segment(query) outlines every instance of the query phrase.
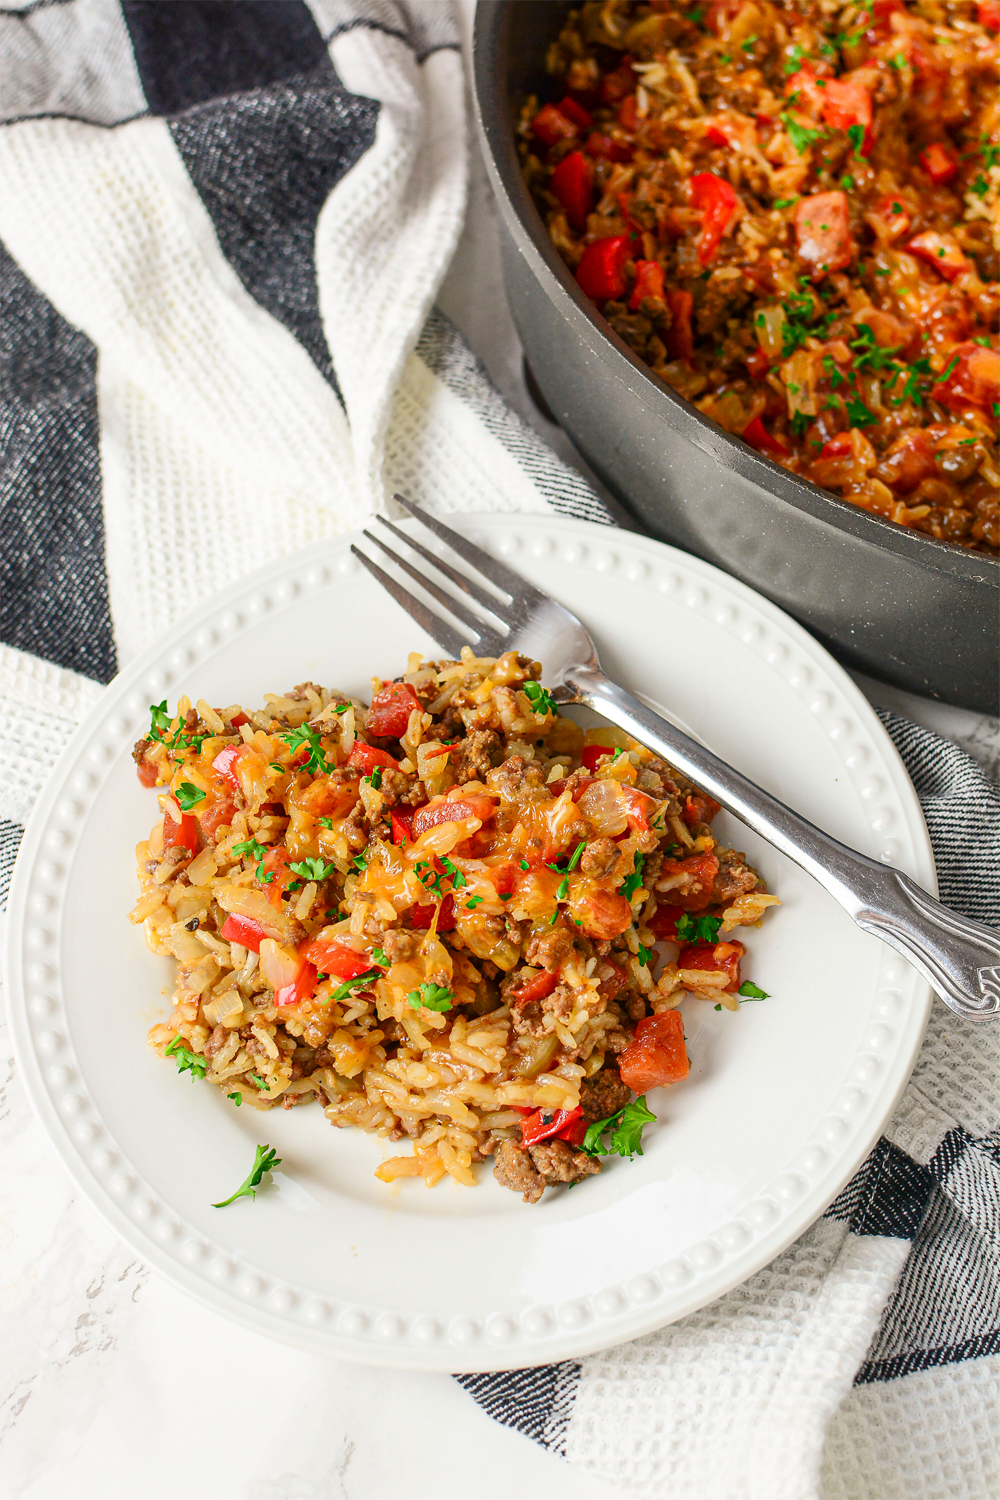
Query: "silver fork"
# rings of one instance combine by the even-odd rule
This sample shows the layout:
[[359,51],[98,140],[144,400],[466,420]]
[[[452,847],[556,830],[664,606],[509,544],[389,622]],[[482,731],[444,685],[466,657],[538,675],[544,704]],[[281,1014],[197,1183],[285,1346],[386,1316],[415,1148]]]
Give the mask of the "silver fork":
[[[728,810],[813,876],[844,908],[864,931],[875,934],[906,957],[954,1012],[968,1020],[994,1020],[1000,1013],[1000,932],[963,917],[940,904],[903,873],[849,849],[760,788],[609,679],[602,670],[589,632],[570,611],[525,581],[517,573],[398,493],[393,499],[493,587],[494,593],[382,517],[381,524],[453,587],[447,589],[367,529],[362,534],[465,628],[458,630],[355,547],[351,550],[409,615],[455,659],[468,644],[480,655],[495,656],[513,648],[543,662],[554,699],[585,704],[635,737],[699,784]],[[488,617],[469,608],[473,600]]]

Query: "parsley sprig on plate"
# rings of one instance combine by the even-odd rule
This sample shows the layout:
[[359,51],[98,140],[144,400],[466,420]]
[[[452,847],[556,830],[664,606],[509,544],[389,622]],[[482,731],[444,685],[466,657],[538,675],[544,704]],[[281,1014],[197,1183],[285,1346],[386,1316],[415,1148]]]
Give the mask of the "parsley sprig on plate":
[[205,1079],[208,1063],[205,1057],[192,1051],[185,1046],[183,1037],[178,1033],[165,1049],[165,1056],[173,1057],[177,1064],[178,1072],[189,1071],[193,1079]]
[[236,1191],[228,1198],[211,1206],[218,1208],[228,1206],[239,1198],[245,1196],[255,1199],[257,1187],[261,1184],[263,1176],[280,1165],[282,1159],[277,1157],[275,1149],[268,1145],[257,1145],[254,1164],[250,1174]]
[[[644,1126],[657,1118],[647,1107],[645,1094],[633,1100],[613,1115],[589,1125],[581,1148],[590,1156],[617,1154],[632,1159],[636,1154],[643,1155],[641,1137]],[[603,1141],[606,1135],[610,1137],[608,1144]]]

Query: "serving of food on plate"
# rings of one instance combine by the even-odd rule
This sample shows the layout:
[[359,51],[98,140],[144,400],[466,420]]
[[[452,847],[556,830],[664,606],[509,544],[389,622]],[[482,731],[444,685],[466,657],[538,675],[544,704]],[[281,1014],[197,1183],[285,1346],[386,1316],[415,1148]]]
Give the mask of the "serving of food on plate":
[[873,0],[873,4],[717,0],[692,6],[673,0],[597,0],[570,12],[547,61],[564,96],[541,106],[531,98],[522,111],[518,143],[526,178],[557,249],[610,324],[652,370],[713,420],[792,472],[879,516],[967,549],[995,555],[1000,545],[997,440],[1000,380],[996,335],[1000,298],[1000,103],[996,88],[998,10],[995,0]]
[[600,1155],[640,1153],[648,1090],[685,1079],[689,1067],[679,1002],[691,995],[727,1011],[766,995],[741,972],[745,946],[733,933],[758,922],[777,900],[741,853],[721,846],[710,827],[719,805],[621,730],[580,728],[541,687],[542,666],[512,651],[494,660],[464,650],[461,660],[429,662],[415,652],[398,681],[373,680],[371,704],[306,682],[256,710],[181,699],[174,714],[161,702],[134,754],[141,783],[160,788],[161,817],[137,849],[140,896],[131,914],[154,952],[178,960],[171,1020],[153,1027],[149,1040],[167,1060],[219,1087],[235,1107],[270,1108],[319,1101],[330,1122],[413,1143],[413,1152],[383,1161],[375,1175],[475,1183],[474,1165],[492,1155],[496,1179],[535,1203],[547,1186],[578,1182],[600,1170]]

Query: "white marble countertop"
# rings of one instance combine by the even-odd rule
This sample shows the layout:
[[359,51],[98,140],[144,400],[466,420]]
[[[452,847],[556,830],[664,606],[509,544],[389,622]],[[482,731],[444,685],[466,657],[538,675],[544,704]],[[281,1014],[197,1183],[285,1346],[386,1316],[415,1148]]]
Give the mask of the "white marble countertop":
[[[554,1500],[624,1500],[618,1488],[571,1469],[526,1439],[492,1422],[451,1378],[445,1376],[395,1373],[318,1359],[254,1336],[206,1311],[141,1265],[73,1189],[33,1116],[10,1066],[9,1036],[0,1018],[0,1068],[8,1074],[0,1096],[0,1134],[6,1164],[0,1210],[0,1494],[27,1500],[172,1500],[179,1490],[197,1500],[218,1494],[237,1500],[376,1500],[405,1493],[408,1500],[457,1500],[473,1490],[479,1500],[507,1500],[516,1493]],[[475,159],[468,225],[440,301],[485,363],[504,396],[570,461],[583,466],[565,437],[538,414],[525,388],[519,349],[501,287],[495,215],[481,162]],[[863,682],[870,697],[961,741],[985,763],[997,761],[995,726],[981,718]],[[460,0],[467,30],[475,0]]]

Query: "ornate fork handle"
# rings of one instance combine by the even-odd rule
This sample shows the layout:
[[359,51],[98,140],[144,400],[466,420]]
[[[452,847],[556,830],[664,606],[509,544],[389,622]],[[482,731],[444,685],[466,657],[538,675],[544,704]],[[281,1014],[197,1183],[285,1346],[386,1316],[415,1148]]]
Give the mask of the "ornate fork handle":
[[859,926],[896,948],[925,976],[941,999],[965,1020],[990,1020],[1000,1015],[1000,932],[965,918],[941,905],[901,872],[851,850],[771,796],[610,680],[593,661],[567,668],[562,675],[565,690],[557,690],[555,696],[585,703],[662,755],[815,878],[845,908]]

